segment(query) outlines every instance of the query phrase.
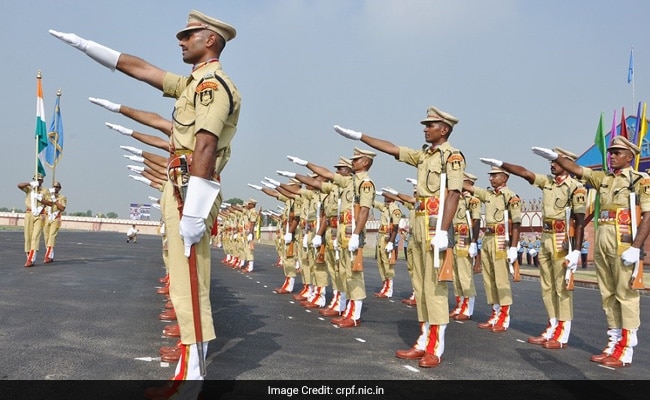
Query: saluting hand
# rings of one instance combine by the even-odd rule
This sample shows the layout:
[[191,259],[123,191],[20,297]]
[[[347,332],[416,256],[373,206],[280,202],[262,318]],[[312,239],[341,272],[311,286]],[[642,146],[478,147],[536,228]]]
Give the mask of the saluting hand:
[[112,112],[119,113],[121,106],[120,104],[117,104],[104,99],[89,97],[89,101],[94,104],[98,105]]
[[481,162],[488,165],[501,168],[500,167],[503,165],[503,161],[495,159],[489,158],[479,158]]
[[302,166],[306,166],[308,163],[308,161],[301,159],[300,158],[288,155],[287,158],[292,162],[298,165]]
[[279,170],[275,172],[278,173],[276,174],[283,176],[291,178],[294,178],[296,175],[296,173],[288,171]]
[[49,33],[66,43],[78,49],[102,65],[114,71],[121,53],[91,40],[85,39],[73,33],[64,33],[53,30],[49,30]]
[[355,140],[359,140],[361,139],[363,134],[361,132],[355,131],[351,129],[344,128],[338,125],[334,125],[334,130],[341,135],[349,139]]
[[131,146],[120,146],[121,149],[128,151],[136,155],[141,156],[143,152],[142,150]]
[[551,149],[539,147],[531,147],[532,151],[536,154],[550,161],[556,160],[557,159],[559,155]]
[[105,125],[110,128],[118,132],[123,135],[127,136],[131,136],[133,132],[133,130],[122,126],[117,124],[113,124],[106,121]]
[[258,185],[254,185],[249,183],[248,186],[257,190],[261,191],[262,189],[262,187]]

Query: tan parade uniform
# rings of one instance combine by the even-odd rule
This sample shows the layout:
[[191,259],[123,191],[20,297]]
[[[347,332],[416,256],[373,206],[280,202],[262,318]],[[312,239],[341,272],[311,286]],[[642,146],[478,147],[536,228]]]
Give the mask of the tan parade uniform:
[[453,284],[456,303],[456,308],[451,312],[450,316],[457,320],[465,320],[470,318],[473,314],[476,291],[473,274],[473,258],[469,256],[469,248],[472,241],[475,243],[477,238],[472,237],[473,222],[481,219],[481,203],[479,199],[467,192],[463,192],[458,204],[457,210],[454,216],[453,222],[455,235],[454,256],[454,279]]
[[375,293],[375,297],[386,298],[391,298],[393,294],[393,280],[395,276],[395,268],[394,270],[395,260],[391,261],[391,255],[386,251],[386,247],[391,238],[395,237],[402,214],[401,211],[395,201],[390,200],[383,203],[375,201],[373,207],[380,211],[380,225],[378,230],[376,247],[377,265],[380,277],[382,281],[382,287],[379,292]]
[[40,247],[40,241],[47,218],[46,206],[35,196],[41,195],[41,198],[46,198],[50,195],[47,189],[40,187],[33,189],[28,185],[22,190],[26,193],[25,204],[26,207],[24,221],[24,227],[25,251],[27,255],[26,267],[34,265],[37,253]]
[[56,239],[61,226],[62,215],[60,211],[65,210],[67,203],[67,197],[64,195],[51,192],[48,199],[55,204],[47,207],[47,217],[44,228],[44,232],[46,248],[45,261],[46,263],[54,260],[54,248],[56,243]]
[[[505,236],[506,228],[504,223],[505,211],[508,211],[509,225],[521,224],[521,217],[520,198],[511,190],[504,186],[497,191],[491,188],[486,190],[478,187],[474,187],[474,196],[485,204],[485,233],[481,249],[481,264],[484,287],[488,304],[492,306],[493,311],[488,321],[484,324],[479,324],[479,327],[500,331],[508,329],[510,320],[510,308],[513,302],[509,273],[509,267],[507,257],[507,251],[511,243],[516,243],[518,238],[507,240]],[[510,226],[508,232],[512,232]]]
[[375,187],[367,171],[361,171],[349,176],[334,174],[333,183],[339,186],[342,190],[340,195],[341,203],[341,215],[339,221],[337,242],[341,246],[340,257],[340,268],[345,269],[346,283],[345,293],[348,300],[342,318],[355,321],[355,327],[360,317],[363,301],[366,297],[365,279],[363,270],[353,270],[353,257],[358,252],[363,252],[363,246],[365,238],[365,225],[362,229],[359,239],[359,247],[353,255],[348,249],[349,240],[353,230],[353,219],[355,224],[361,207],[371,208],[374,201]]
[[307,254],[306,261],[311,264],[311,273],[312,293],[303,306],[310,308],[320,308],[325,306],[326,302],[326,293],[329,283],[329,279],[327,267],[325,260],[318,260],[317,253],[318,249],[314,248],[312,241],[320,225],[320,216],[325,196],[321,191],[312,191],[306,218],[306,228],[305,233],[307,240],[303,239],[307,244]]
[[331,312],[327,313],[324,310],[321,314],[328,316],[334,316],[342,313],[345,309],[347,300],[345,292],[346,284],[346,280],[345,269],[340,267],[341,248],[337,241],[339,222],[339,193],[341,189],[336,185],[329,182],[323,182],[321,185],[321,192],[326,194],[323,204],[323,209],[326,220],[327,226],[323,240],[323,244],[325,247],[325,260],[332,287],[332,298],[327,308]]
[[[638,344],[637,333],[640,324],[640,292],[629,287],[635,264],[625,265],[621,259],[621,254],[630,247],[632,241],[631,230],[631,212],[638,212],[630,209],[630,193],[636,193],[636,203],[642,213],[650,212],[650,179],[647,174],[635,171],[630,167],[615,172],[594,171],[583,167],[583,178],[586,183],[596,189],[600,195],[600,214],[594,217],[598,219],[598,228],[596,232],[594,251],[594,260],[602,303],[608,326],[609,343],[602,352],[626,365],[632,363],[633,349]],[[617,143],[609,149],[619,146]],[[640,218],[636,221],[641,222]]]
[[[462,193],[463,174],[465,167],[465,161],[463,155],[447,141],[433,149],[428,145],[419,150],[400,147],[399,160],[417,168],[417,177],[415,215],[413,223],[413,234],[408,244],[413,246],[409,258],[413,258],[413,286],[416,296],[416,306],[422,332],[415,347],[419,350],[423,350],[439,359],[444,351],[444,332],[449,321],[448,284],[438,280],[438,269],[434,267],[433,252],[431,248],[431,240],[434,236],[440,198],[441,174],[446,173],[446,187],[448,191],[455,190]],[[444,260],[444,253],[440,253],[440,258]]]
[[568,176],[564,179],[558,179],[552,175],[535,174],[535,179],[533,184],[542,190],[542,202],[543,230],[538,257],[540,268],[540,281],[542,298],[549,319],[546,329],[540,336],[553,343],[557,342],[562,346],[568,342],[573,318],[573,291],[567,290],[565,281],[566,269],[564,259],[568,253],[568,228],[565,221],[567,206],[573,214],[586,214],[586,198],[587,192],[582,183],[576,179]]
[[259,214],[255,208],[256,201],[249,199],[246,203],[250,206],[244,210],[245,219],[246,219],[244,238],[244,256],[246,261],[245,270],[247,272],[252,272],[254,269],[254,251],[255,229],[258,223]]
[[277,199],[285,203],[283,211],[281,231],[279,233],[281,236],[281,251],[282,255],[281,257],[283,270],[285,278],[281,287],[274,290],[277,294],[287,294],[292,292],[295,284],[296,272],[297,251],[296,247],[295,238],[294,236],[289,244],[285,242],[284,237],[286,233],[293,233],[290,229],[292,220],[294,217],[295,212],[294,207],[294,200],[287,197],[279,193]]
[[[215,174],[220,174],[230,157],[230,146],[238,122],[241,100],[239,92],[230,79],[222,70],[221,63],[215,60],[196,67],[188,77],[177,75],[169,72],[165,73],[163,84],[164,96],[176,98],[173,114],[173,131],[170,140],[170,146],[176,154],[188,154],[194,150],[196,132],[202,130],[213,134],[218,137],[217,159],[215,165]],[[161,206],[166,226],[170,268],[170,294],[176,313],[181,335],[181,341],[184,345],[196,343],[190,287],[190,280],[188,258],[184,256],[184,244],[179,232],[180,215],[173,185],[165,185],[161,201]],[[216,338],[210,299],[210,281],[211,271],[210,230],[207,229],[202,239],[195,245],[202,333],[202,341],[207,342]],[[211,227],[217,217],[221,202],[220,194],[215,201],[205,223],[207,227]]]
[[413,225],[415,221],[415,206],[412,204],[407,202],[403,204],[407,209],[409,211],[408,224],[406,228],[406,238],[404,239],[406,242],[406,259],[407,269],[413,290],[411,296],[402,300],[402,303],[412,306],[416,305],[416,300],[415,287],[419,284],[415,282],[414,267],[414,257],[413,255],[415,243],[413,239]]

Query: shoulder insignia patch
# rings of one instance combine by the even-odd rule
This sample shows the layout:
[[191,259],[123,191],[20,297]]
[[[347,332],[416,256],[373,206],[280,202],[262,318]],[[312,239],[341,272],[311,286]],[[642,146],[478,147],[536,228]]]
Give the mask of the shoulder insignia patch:
[[360,186],[360,190],[363,190],[365,194],[366,193],[371,191],[374,192],[374,185],[372,181],[364,181]]
[[219,86],[217,82],[211,81],[204,81],[198,85],[195,91],[197,94],[202,92],[206,90],[218,90]]

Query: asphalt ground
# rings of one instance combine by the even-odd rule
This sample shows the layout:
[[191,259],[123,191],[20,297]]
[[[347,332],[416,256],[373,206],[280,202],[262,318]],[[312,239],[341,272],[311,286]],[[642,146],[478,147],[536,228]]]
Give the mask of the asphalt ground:
[[[416,310],[401,303],[412,291],[404,259],[397,262],[394,299],[377,299],[371,294],[382,286],[374,258],[366,257],[364,264],[368,298],[364,301],[360,328],[338,329],[315,311],[306,310],[289,296],[271,292],[283,282],[283,270],[273,265],[278,258],[273,246],[256,244],[255,272],[249,275],[222,265],[223,250],[214,248],[211,294],[217,337],[208,348],[206,386],[216,398],[302,397],[298,395],[268,395],[271,386],[300,387],[302,381],[316,386],[321,383],[383,385],[387,398],[406,393],[413,398],[444,388],[446,394],[490,398],[482,390],[526,397],[579,398],[586,387],[608,398],[646,398],[650,373],[650,345],[645,325],[640,327],[633,365],[616,370],[589,361],[589,356],[600,352],[607,341],[607,327],[597,288],[576,286],[574,297],[574,320],[568,349],[550,350],[526,342],[527,337],[539,335],[547,321],[537,278],[525,275],[521,282],[512,284],[514,300],[509,331],[498,334],[477,328],[477,323],[485,321],[490,314],[479,275],[474,276],[478,292],[473,320],[448,324],[442,365],[432,369],[420,369],[415,361],[396,359],[394,351],[411,347],[419,332]],[[119,382],[128,388],[140,390],[145,381],[161,381],[171,378],[175,366],[157,361],[159,347],[176,343],[162,335],[162,328],[169,323],[157,319],[164,308],[164,297],[155,292],[164,273],[160,237],[139,235],[137,244],[127,244],[123,233],[59,232],[54,263],[42,264],[43,249],[39,252],[37,265],[25,269],[22,231],[0,231],[0,385],[24,392],[26,382],[35,398],[53,387],[28,384],[32,381]],[[641,322],[650,321],[649,296],[641,296]],[[450,306],[453,302],[453,291],[450,285]],[[443,386],[428,386],[433,381]]]

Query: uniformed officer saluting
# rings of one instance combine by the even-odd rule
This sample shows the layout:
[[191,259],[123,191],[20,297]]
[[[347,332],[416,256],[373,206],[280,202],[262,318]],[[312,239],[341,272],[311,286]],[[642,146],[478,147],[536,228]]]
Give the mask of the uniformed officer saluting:
[[[184,177],[181,171],[177,170],[176,181],[186,186],[181,190],[175,185],[165,185],[161,205],[167,228],[170,263],[170,294],[177,316],[181,332],[181,341],[184,347],[176,372],[176,380],[203,380],[202,367],[207,350],[207,343],[215,338],[210,301],[210,229],[218,214],[220,203],[218,176],[230,157],[230,143],[236,131],[241,101],[238,90],[222,70],[220,56],[227,42],[236,36],[236,28],[194,10],[189,13],[187,26],[178,32],[176,37],[181,48],[183,61],[193,66],[190,77],[167,72],[135,56],[119,52],[76,35],[49,30],[51,34],[83,52],[107,68],[120,71],[162,91],[164,96],[177,98],[173,113],[173,131],[169,142],[172,156],[182,168],[191,163]],[[190,286],[190,256],[195,251],[198,282],[198,300],[191,301],[197,290]],[[194,322],[200,318],[201,327],[197,332]],[[182,200],[182,217],[177,208]],[[158,396],[167,396],[173,393],[159,393]]]
[[[635,171],[630,164],[641,151],[638,147],[622,136],[616,136],[607,149],[610,157],[610,171],[596,171],[582,167],[569,158],[559,156],[557,152],[550,149],[532,147],[535,153],[549,160],[556,162],[563,168],[596,189],[600,195],[600,215],[595,216],[599,221],[599,226],[595,233],[594,260],[597,272],[598,284],[608,326],[609,341],[601,353],[591,356],[590,360],[611,367],[623,367],[632,363],[633,348],[637,345],[637,332],[640,325],[640,291],[631,288],[629,283],[635,269],[635,263],[639,262],[641,249],[650,231],[650,179],[647,174]],[[636,209],[630,209],[631,193],[636,198],[634,204],[639,204],[642,218],[636,236],[632,237],[632,213],[637,213]]]
[[[445,250],[448,246],[448,235],[461,193],[465,163],[464,156],[447,141],[459,119],[434,107],[428,107],[426,118],[420,122],[424,127],[424,138],[427,143],[421,150],[398,146],[388,141],[372,137],[366,134],[337,126],[333,127],[339,134],[350,139],[359,140],[376,149],[393,156],[398,160],[417,168],[418,174],[416,191],[418,204],[414,226],[414,277],[413,282],[416,295],[418,316],[421,326],[421,334],[413,348],[406,350],[401,350],[396,353],[397,358],[420,359],[419,366],[425,368],[437,367],[440,363],[440,358],[444,351],[444,333],[449,320],[448,287],[446,282],[438,280],[437,269],[434,269],[434,249]],[[438,214],[441,194],[441,179],[445,175],[447,191],[443,211]],[[437,228],[435,234],[430,228],[434,219]],[[436,221],[441,217],[441,225]]]

